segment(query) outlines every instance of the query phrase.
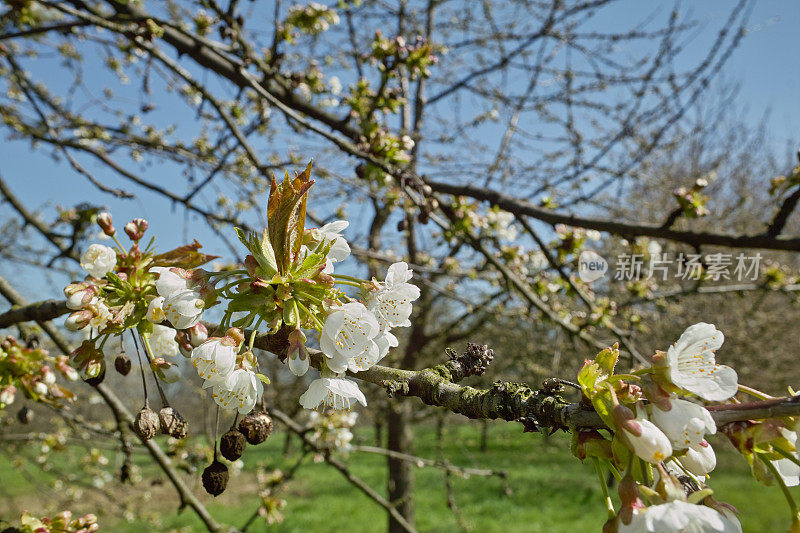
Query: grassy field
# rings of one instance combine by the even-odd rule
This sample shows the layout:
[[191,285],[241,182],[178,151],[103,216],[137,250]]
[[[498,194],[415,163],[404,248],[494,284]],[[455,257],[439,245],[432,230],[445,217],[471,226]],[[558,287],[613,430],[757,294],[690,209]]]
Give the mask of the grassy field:
[[[568,532],[599,531],[604,519],[601,494],[591,463],[582,464],[569,455],[566,436],[553,436],[547,443],[540,435],[522,434],[518,425],[498,423],[491,426],[488,452],[479,451],[479,426],[470,424],[448,426],[445,453],[454,465],[507,470],[507,479],[475,477],[453,479],[454,493],[463,525],[476,532]],[[176,513],[178,499],[166,481],[147,475],[155,472],[144,466],[144,479],[133,488],[120,489],[116,482],[109,483],[111,498],[88,486],[83,486],[77,503],[66,503],[69,483],[42,491],[33,487],[62,478],[76,468],[68,451],[55,456],[53,472],[43,473],[18,455],[0,454],[0,517],[7,520],[18,515],[22,508],[51,508],[60,505],[80,511],[93,511],[100,515],[102,531],[137,532],[166,531],[204,531],[191,512]],[[283,523],[267,527],[259,518],[248,531],[379,532],[385,529],[385,512],[344,480],[340,473],[324,463],[316,464],[308,460],[282,494],[287,501]],[[778,488],[756,485],[741,457],[722,451],[719,458],[720,469],[711,482],[717,497],[736,506],[742,513],[743,531],[784,531],[788,526],[788,509]],[[230,481],[229,490],[215,500],[202,493],[197,475],[190,481],[217,520],[240,527],[257,507],[255,465],[259,463],[269,468],[287,468],[294,457],[282,457],[283,435],[277,435],[258,447],[250,447],[245,454],[245,470]],[[418,468],[416,486],[417,524],[420,531],[449,532],[464,531],[447,505],[444,475],[436,468]],[[383,493],[385,482],[385,458],[364,452],[350,454],[351,471]],[[437,458],[437,446],[432,429],[417,428],[416,455]],[[372,444],[369,430],[356,435],[367,444]],[[717,449],[727,448],[727,444],[716,438]],[[131,511],[142,506],[148,510],[144,514]],[[144,456],[138,462],[147,465]]]

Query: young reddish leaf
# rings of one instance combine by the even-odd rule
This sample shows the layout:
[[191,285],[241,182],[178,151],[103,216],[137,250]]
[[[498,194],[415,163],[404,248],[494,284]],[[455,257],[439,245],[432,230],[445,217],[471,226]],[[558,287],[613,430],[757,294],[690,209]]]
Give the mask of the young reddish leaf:
[[186,269],[196,268],[210,261],[219,257],[198,252],[202,245],[196,240],[191,244],[185,245],[164,253],[154,256],[153,261],[151,266],[170,267],[178,267]]
[[295,173],[295,178],[290,178],[287,172],[284,181],[280,184],[272,177],[267,213],[268,229],[269,240],[274,251],[281,275],[288,272],[290,264],[300,250],[305,224],[307,193],[314,182],[310,177],[311,161],[302,173]]

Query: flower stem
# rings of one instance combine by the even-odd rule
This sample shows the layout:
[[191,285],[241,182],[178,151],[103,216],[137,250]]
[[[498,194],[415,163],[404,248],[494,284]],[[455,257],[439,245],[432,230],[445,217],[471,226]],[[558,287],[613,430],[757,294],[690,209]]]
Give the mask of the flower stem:
[[762,400],[766,400],[773,399],[774,397],[760,391],[756,389],[740,384],[738,386],[739,391],[753,396]]
[[595,467],[604,497],[604,501],[608,512],[608,518],[613,519],[616,515],[615,511],[603,470],[599,460],[597,457],[591,457],[592,461]]
[[366,283],[362,280],[355,282],[350,281],[348,280],[340,279],[336,279],[334,280],[336,284],[354,286],[352,287],[363,288],[365,284]]
[[112,235],[112,237],[114,241],[117,245],[122,253],[123,256],[127,256],[127,252],[126,251],[117,238],[116,235]]
[[782,455],[787,459],[800,466],[800,458],[781,448],[777,447],[773,445],[773,450]]
[[349,281],[358,282],[363,285],[364,283],[368,283],[365,280],[351,276],[342,274],[332,274],[332,277],[336,279],[349,280]]
[[232,275],[241,274],[247,274],[247,270],[236,269],[238,270],[228,270],[216,272],[209,272],[208,275],[210,277],[217,277],[221,279]]
[[258,328],[263,321],[263,317],[260,317],[258,321],[255,326],[254,326],[249,339],[248,346],[248,351],[252,351],[254,344]]
[[782,491],[786,499],[791,511],[793,520],[795,520],[800,512],[795,501],[779,473],[773,464],[761,454],[758,454],[759,459],[763,461],[772,474]]
[[296,304],[309,316],[310,316],[317,326],[318,330],[322,331],[324,324],[317,318],[315,314],[311,313],[307,307],[297,300],[295,299]]

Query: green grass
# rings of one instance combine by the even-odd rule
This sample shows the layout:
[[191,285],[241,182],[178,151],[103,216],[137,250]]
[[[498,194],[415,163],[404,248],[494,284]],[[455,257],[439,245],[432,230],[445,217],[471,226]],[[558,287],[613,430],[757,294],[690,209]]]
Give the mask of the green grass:
[[[599,486],[591,463],[582,464],[569,455],[567,436],[555,435],[547,442],[540,435],[523,434],[517,425],[500,423],[492,425],[488,452],[479,452],[479,426],[467,423],[446,428],[445,456],[455,465],[507,470],[507,479],[477,477],[453,479],[455,497],[462,519],[476,532],[556,532],[600,531],[605,515]],[[308,461],[280,495],[287,500],[283,523],[268,527],[259,518],[249,531],[322,531],[373,532],[385,530],[386,513],[349,483],[336,470],[325,464]],[[167,483],[152,485],[151,470],[142,457],[145,477],[132,489],[113,489],[120,497],[113,503],[86,487],[78,507],[98,511],[104,531],[136,532],[153,531],[203,531],[200,523],[191,512],[176,513],[177,498]],[[782,531],[788,527],[788,509],[777,487],[759,486],[750,476],[742,458],[725,450],[727,444],[716,438],[720,466],[711,483],[717,498],[731,503],[741,510],[744,531]],[[191,480],[194,488],[219,522],[241,526],[257,507],[253,471],[257,463],[270,468],[288,468],[295,456],[282,457],[283,436],[278,434],[260,446],[247,448],[244,473],[232,479],[227,492],[215,499],[203,495],[196,476]],[[435,468],[416,468],[416,524],[420,531],[451,532],[462,531],[453,513],[447,506],[444,475]],[[8,519],[19,512],[13,505],[41,500],[52,504],[46,493],[36,493],[33,484],[54,478],[29,467],[26,471],[5,455],[0,455],[0,478],[2,482],[0,517]],[[351,471],[383,494],[385,485],[385,458],[373,454],[353,453],[349,459]],[[416,429],[416,455],[437,458],[437,445],[433,430],[423,427]],[[122,520],[124,506],[147,506],[146,519]],[[70,471],[70,461],[77,461],[77,455],[62,453],[54,456],[57,471]],[[369,430],[359,435],[365,444],[372,444]]]

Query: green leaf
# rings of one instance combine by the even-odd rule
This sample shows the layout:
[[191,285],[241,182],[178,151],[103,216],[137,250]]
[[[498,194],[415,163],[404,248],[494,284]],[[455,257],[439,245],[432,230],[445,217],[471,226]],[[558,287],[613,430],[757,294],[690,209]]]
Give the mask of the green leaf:
[[602,372],[608,376],[612,375],[614,373],[614,369],[619,357],[619,344],[615,343],[613,346],[606,348],[597,354],[595,360]]
[[264,384],[269,385],[270,383],[270,379],[262,374],[258,373],[256,375]]
[[[267,235],[265,230],[263,238],[259,238],[257,234],[251,231],[246,232],[237,227],[234,230],[237,236],[242,243],[251,253],[256,260],[261,270],[256,274],[260,277],[268,279],[275,276],[278,272],[277,264],[274,253],[266,237]],[[267,241],[266,246],[264,241]]]

